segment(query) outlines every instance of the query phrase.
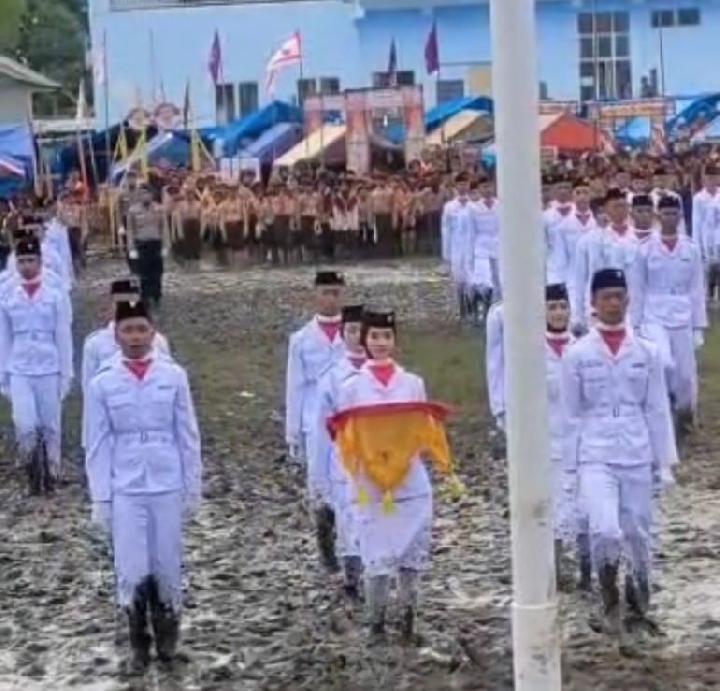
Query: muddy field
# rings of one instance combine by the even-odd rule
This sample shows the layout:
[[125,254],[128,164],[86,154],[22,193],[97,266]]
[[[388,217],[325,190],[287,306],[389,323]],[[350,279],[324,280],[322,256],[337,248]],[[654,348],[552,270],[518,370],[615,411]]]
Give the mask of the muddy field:
[[[288,330],[305,318],[311,270],[170,274],[160,322],[180,361],[188,367],[202,426],[206,464],[204,508],[189,532],[187,550],[187,600],[183,623],[184,660],[170,676],[152,669],[141,682],[119,675],[124,626],[113,610],[113,576],[104,543],[91,529],[78,445],[78,400],[75,394],[66,413],[65,471],[69,481],[52,500],[28,500],[11,464],[7,405],[0,418],[6,449],[0,462],[0,691],[157,689],[265,691],[504,690],[512,688],[509,612],[511,599],[505,467],[487,456],[481,331],[459,327],[451,315],[451,291],[434,265],[347,267],[353,298],[396,308],[401,315],[402,362],[425,377],[432,396],[460,408],[451,428],[452,442],[469,494],[458,503],[437,501],[433,571],[425,578],[421,612],[422,646],[403,647],[394,633],[389,647],[368,649],[362,613],[345,607],[338,586],[319,567],[303,496],[303,477],[284,462],[282,415],[285,347]],[[564,686],[575,691],[661,691],[720,688],[720,333],[716,329],[704,350],[702,425],[681,468],[679,488],[665,503],[663,543],[654,613],[665,635],[625,656],[587,626],[588,603],[573,594],[561,596]],[[75,298],[78,339],[95,325],[96,300],[119,265],[106,264],[93,268]]]

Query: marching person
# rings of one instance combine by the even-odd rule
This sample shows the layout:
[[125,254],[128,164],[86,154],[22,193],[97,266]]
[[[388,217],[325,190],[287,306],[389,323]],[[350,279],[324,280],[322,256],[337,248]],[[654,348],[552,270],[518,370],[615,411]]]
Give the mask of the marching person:
[[141,201],[130,208],[128,215],[127,237],[130,259],[136,261],[137,270],[140,280],[142,297],[148,306],[153,303],[158,307],[162,297],[162,278],[164,270],[164,260],[167,256],[170,243],[169,234],[162,207],[154,201],[150,187],[143,186]]
[[345,283],[344,275],[335,271],[318,271],[315,278],[315,316],[300,329],[290,335],[288,353],[286,397],[286,440],[290,461],[307,460],[309,435],[315,422],[315,414],[317,402],[317,388],[320,377],[342,358],[345,348],[341,335],[341,308]]
[[631,312],[634,326],[639,328],[646,324],[656,324],[662,327],[673,364],[668,384],[670,394],[677,417],[678,432],[687,432],[692,425],[697,406],[698,386],[697,364],[695,350],[703,344],[703,334],[708,325],[706,311],[704,277],[700,251],[696,243],[686,235],[679,233],[681,207],[675,197],[665,197],[658,202],[660,233],[649,239],[639,250],[632,286]]
[[633,194],[631,205],[632,209],[633,229],[637,240],[641,245],[648,241],[653,234],[657,230],[655,213],[653,201],[650,196],[646,194]]
[[714,184],[720,177],[720,167],[709,166],[706,172],[706,189],[698,194],[707,194],[701,204],[701,199],[696,199],[695,213],[699,214],[699,218],[693,217],[693,238],[700,248],[706,273],[706,281],[709,299],[713,306],[717,306],[720,299],[720,192],[716,187],[714,199],[710,200],[708,186]]
[[[361,331],[363,311],[363,305],[349,305],[342,309],[342,337],[345,347],[345,355],[320,378],[318,386],[316,421],[311,432],[308,465],[309,490],[312,503],[316,508],[319,547],[324,565],[332,572],[337,570],[337,555],[342,559],[345,593],[352,600],[358,600],[362,567],[360,557],[356,510],[347,473],[342,467],[333,446],[327,427],[327,420],[338,412],[338,400],[339,390],[346,380],[355,375],[366,360],[366,354],[361,342]],[[336,540],[333,545],[333,526],[336,533]]]
[[575,182],[573,190],[573,209],[557,222],[558,241],[562,247],[563,256],[560,262],[565,268],[564,281],[570,296],[574,296],[575,271],[578,241],[590,231],[596,228],[597,224],[590,205],[590,185],[586,179],[580,179]]
[[[397,575],[402,637],[411,642],[415,637],[420,573],[429,567],[433,510],[433,494],[428,473],[420,457],[413,456],[398,486],[393,491],[393,505],[388,509],[387,497],[373,479],[372,470],[365,464],[365,471],[354,478],[353,488],[360,518],[358,525],[361,558],[366,578],[366,593],[371,625],[371,642],[380,642],[384,639],[391,578]],[[405,370],[394,359],[397,343],[395,314],[391,312],[366,311],[363,316],[361,339],[369,357],[356,374],[346,379],[340,387],[338,406],[341,415],[353,409],[377,408],[378,414],[398,404],[410,405],[427,402],[424,382],[420,377]],[[402,443],[403,434],[413,436],[413,431],[405,428],[402,422],[393,435],[398,445]],[[381,444],[380,453],[387,454],[387,468],[393,465],[392,450]],[[367,459],[361,459],[363,463],[374,464],[373,451]]]
[[[71,319],[68,297],[62,291],[45,281],[42,267],[41,248],[37,239],[29,238],[16,243],[16,254],[18,278],[7,283],[0,300],[0,389],[11,400],[13,421],[21,462],[31,471],[32,456],[38,443],[44,443],[49,467],[44,491],[52,491],[59,474],[61,462],[61,403],[70,390],[73,374]],[[37,492],[41,488],[30,488]]]
[[560,283],[566,279],[568,257],[560,227],[564,222],[575,214],[576,208],[573,199],[573,186],[569,176],[561,175],[549,180],[553,185],[553,198],[543,213],[544,236],[546,248],[546,278],[548,283]]
[[116,334],[121,352],[105,364],[87,388],[88,428],[86,470],[92,504],[92,520],[112,535],[118,604],[127,612],[131,653],[130,672],[142,673],[149,663],[151,639],[148,630],[148,609],[151,617],[158,659],[163,663],[172,663],[179,637],[182,587],[183,520],[195,514],[201,502],[201,442],[186,371],[170,359],[156,356],[153,352],[154,329],[146,306],[141,302],[117,303],[115,316]]
[[470,188],[468,177],[461,173],[456,177],[456,197],[445,204],[443,211],[441,232],[442,240],[442,259],[449,265],[451,274],[456,290],[459,307],[460,319],[464,320],[468,314],[468,282],[474,257],[474,248],[477,223],[477,213],[469,197]]
[[602,628],[613,636],[620,633],[620,603],[618,573],[624,544],[628,549],[630,577],[626,582],[626,598],[634,616],[642,620],[647,618],[650,597],[651,529],[654,485],[673,485],[671,466],[676,460],[676,450],[670,447],[668,429],[671,424],[662,364],[656,347],[650,342],[636,336],[625,326],[629,299],[625,274],[622,270],[610,268],[595,272],[591,282],[592,305],[598,319],[586,336],[570,347],[564,358],[561,393],[565,414],[564,456],[567,469],[577,469],[580,507],[589,517],[593,564],[599,578],[602,600]]
[[[120,346],[116,338],[114,315],[118,303],[131,302],[138,302],[140,298],[140,287],[135,279],[120,279],[112,282],[110,289],[111,299],[107,305],[103,307],[101,317],[105,323],[102,327],[90,333],[86,338],[83,346],[81,372],[81,388],[84,401],[87,396],[90,383],[105,363],[120,352]],[[154,329],[153,350],[159,354],[170,357],[170,348],[166,338],[158,331]],[[82,440],[84,449],[87,429],[87,406],[83,407],[83,415]]]
[[703,233],[705,223],[710,220],[713,212],[713,207],[720,202],[720,167],[715,163],[708,163],[705,167],[703,178],[703,187],[693,196],[692,213],[692,236],[700,245],[700,239]]

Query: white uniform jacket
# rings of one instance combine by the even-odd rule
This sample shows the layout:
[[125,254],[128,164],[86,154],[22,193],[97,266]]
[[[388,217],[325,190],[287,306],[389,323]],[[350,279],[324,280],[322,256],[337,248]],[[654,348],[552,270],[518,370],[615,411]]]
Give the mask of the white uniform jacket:
[[581,238],[598,227],[595,219],[591,212],[586,215],[580,215],[576,211],[561,220],[558,226],[559,241],[562,247],[562,257],[561,261],[564,267],[564,275],[562,280],[566,285],[571,295],[576,278],[576,268],[577,247]]
[[339,332],[331,343],[315,317],[304,326],[290,336],[289,342],[286,389],[286,441],[290,444],[301,443],[303,434],[309,433],[315,421],[316,400],[318,381],[335,364],[343,357],[345,350],[344,343]]
[[708,263],[714,263],[720,261],[720,197],[709,203],[702,217],[701,221],[694,232],[693,239],[698,243],[704,261]]
[[628,466],[650,464],[655,471],[678,462],[676,448],[670,448],[668,429],[671,424],[667,390],[658,351],[654,344],[636,336],[629,330],[616,356],[612,355],[598,330],[594,328],[567,350],[563,360],[561,393],[565,409],[564,461],[567,468],[576,468],[582,464],[611,464]]
[[708,326],[706,310],[704,272],[699,248],[694,241],[685,235],[678,236],[676,247],[670,251],[658,234],[654,234],[639,249],[632,278],[630,307],[634,326],[638,327],[646,323],[654,323],[670,329],[688,327],[695,329],[704,329]]
[[[423,402],[427,400],[424,383],[420,377],[405,370],[397,364],[395,371],[387,386],[378,381],[369,369],[371,363],[367,363],[360,368],[357,375],[346,379],[340,388],[338,399],[338,411],[356,407],[377,404],[409,402]],[[428,474],[420,458],[416,458],[412,462],[408,475],[402,486],[392,493],[397,503],[403,500],[433,495]],[[382,492],[367,480],[361,477],[358,482],[367,492],[373,504],[380,504],[383,500]]]
[[[58,276],[64,291],[69,292],[72,287],[72,278],[68,273],[67,267],[60,254],[56,248],[45,239],[41,245],[41,255],[43,272],[50,271]],[[16,260],[14,251],[8,256],[7,269],[11,274],[17,274]]]
[[546,283],[555,283],[564,282],[567,270],[566,261],[566,252],[560,228],[564,221],[572,216],[575,212],[575,205],[571,203],[565,205],[561,205],[554,201],[543,211],[542,218],[543,228],[546,251]]
[[91,382],[87,393],[88,421],[86,468],[92,502],[111,501],[113,494],[152,494],[181,491],[185,496],[199,497],[201,492],[201,442],[191,394],[185,369],[167,358],[154,358],[141,382],[128,369],[119,354],[104,365],[101,371]]
[[496,418],[505,413],[504,351],[504,342],[503,307],[501,302],[496,302],[491,307],[488,313],[486,328],[486,350],[485,354],[486,366],[486,380],[488,391],[489,407],[492,415]]
[[562,355],[558,355],[554,349],[546,341],[546,372],[548,399],[549,429],[550,435],[550,456],[552,460],[563,460],[564,436],[568,431],[565,421],[565,411],[562,394],[562,367],[563,359],[574,341],[571,336],[569,341],[564,347]]
[[442,237],[442,258],[449,263],[452,277],[457,286],[463,286],[467,284],[473,272],[475,238],[478,231],[478,212],[475,203],[468,199],[463,203],[457,198],[446,203],[443,212],[441,229]]
[[62,381],[69,382],[73,375],[73,356],[71,324],[68,296],[49,286],[43,281],[33,296],[29,297],[19,281],[10,281],[0,299],[0,376],[6,378],[10,375],[59,375]]
[[74,280],[74,269],[68,231],[68,228],[56,217],[48,222],[46,226],[45,237],[46,242],[57,250],[66,268],[66,273],[70,280],[71,284]]

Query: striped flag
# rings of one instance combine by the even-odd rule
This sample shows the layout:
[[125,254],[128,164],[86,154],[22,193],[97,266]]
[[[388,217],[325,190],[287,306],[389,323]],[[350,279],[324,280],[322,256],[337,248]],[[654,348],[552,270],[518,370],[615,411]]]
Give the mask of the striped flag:
[[297,31],[281,45],[279,49],[274,52],[266,67],[266,90],[270,95],[274,92],[275,81],[277,73],[286,67],[302,63],[302,42],[300,33]]

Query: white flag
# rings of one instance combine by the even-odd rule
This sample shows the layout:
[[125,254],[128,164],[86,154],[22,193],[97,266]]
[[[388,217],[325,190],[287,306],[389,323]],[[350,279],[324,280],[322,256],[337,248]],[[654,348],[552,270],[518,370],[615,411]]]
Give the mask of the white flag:
[[78,89],[78,95],[76,107],[76,119],[78,123],[86,119],[87,115],[87,106],[85,94],[85,84],[84,79],[81,79]]
[[302,46],[300,32],[295,32],[290,38],[286,40],[276,52],[272,56],[266,67],[266,88],[269,93],[273,93],[275,80],[277,72],[291,65],[298,64],[302,61]]

